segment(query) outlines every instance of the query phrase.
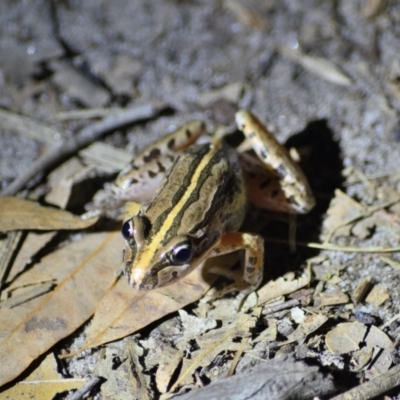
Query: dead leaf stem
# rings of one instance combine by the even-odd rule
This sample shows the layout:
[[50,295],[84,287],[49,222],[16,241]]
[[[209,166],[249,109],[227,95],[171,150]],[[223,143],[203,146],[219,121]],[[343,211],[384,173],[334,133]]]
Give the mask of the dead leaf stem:
[[[388,248],[378,247],[370,246],[372,247],[361,247],[345,246],[341,246],[329,243],[301,242],[296,242],[296,245],[306,247],[318,249],[322,250],[337,251],[347,252],[364,253],[387,253],[400,252],[400,247],[392,247]],[[267,237],[263,240],[273,243],[277,243],[288,244],[288,240]]]

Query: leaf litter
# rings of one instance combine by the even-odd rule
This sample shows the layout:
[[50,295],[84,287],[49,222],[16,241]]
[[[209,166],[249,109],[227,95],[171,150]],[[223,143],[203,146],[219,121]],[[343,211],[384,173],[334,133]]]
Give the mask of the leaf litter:
[[[84,343],[63,353],[68,356],[83,352],[97,356],[97,364],[90,372],[107,378],[100,391],[107,398],[154,398],[154,382],[159,393],[171,393],[228,375],[239,365],[236,361],[250,358],[250,354],[259,354],[262,360],[279,356],[296,348],[299,359],[303,348],[308,357],[317,358],[322,364],[357,373],[360,379],[370,379],[388,369],[392,362],[393,340],[382,331],[390,326],[385,323],[381,327],[353,322],[357,307],[372,314],[382,310],[384,316],[392,300],[390,287],[377,283],[378,274],[356,281],[350,287],[341,279],[346,266],[351,268],[362,259],[353,258],[343,266],[325,252],[319,259],[309,260],[307,273],[299,274],[291,273],[267,283],[257,291],[258,299],[249,301],[241,312],[232,316],[233,298],[199,303],[182,310],[186,306],[202,297],[212,285],[214,278],[206,278],[199,269],[175,286],[146,294],[135,293],[122,278],[115,283],[114,272],[119,265],[122,240],[118,232],[84,233],[70,237],[71,241],[60,245],[53,252],[35,260],[35,256],[55,235],[54,231],[42,234],[29,232],[13,263],[7,282],[6,302],[15,300],[20,293],[48,283],[56,286],[49,294],[41,293],[37,297],[29,295],[25,301],[10,309],[0,308],[0,355],[5,361],[0,376],[8,382],[59,341],[73,333],[95,313],[90,325],[86,325]],[[398,194],[395,190],[384,189],[354,169],[346,174],[349,186],[361,180],[366,196],[354,196],[337,191],[328,211],[323,234],[325,241],[317,247],[352,252],[363,246],[365,252],[394,251],[400,232]],[[85,229],[95,223],[96,219],[84,222],[73,214],[25,200],[3,197],[0,209],[7,211],[0,218],[4,230],[24,229],[28,230]],[[73,184],[87,178],[100,163],[99,170],[115,172],[120,159],[127,156],[125,151],[118,152],[103,143],[79,152],[88,168],[82,168],[81,161],[71,158],[71,164],[58,169],[48,178],[52,189],[45,200],[62,208],[66,207]],[[330,60],[307,55],[281,46],[279,51],[301,66],[324,80],[346,87],[354,82]],[[387,240],[374,247],[369,246],[376,230],[384,230]],[[235,7],[245,11],[249,20],[243,24],[263,26],[253,20],[252,7]],[[110,164],[101,156],[93,156],[92,149],[97,147],[100,154],[115,153],[115,160]],[[32,120],[23,120],[39,132],[36,136],[41,141],[41,125]],[[398,269],[398,260],[380,257],[381,261]],[[60,132],[49,126],[47,143],[53,144],[52,136]],[[350,361],[346,364],[340,357],[344,349],[349,349]],[[162,342],[159,336],[172,331],[175,338]],[[117,340],[97,351],[87,349]],[[157,323],[167,315],[172,328],[165,322]],[[377,15],[378,11],[367,13],[363,10],[366,17]],[[316,352],[323,347],[331,354]],[[19,121],[16,115],[12,115],[13,125]],[[121,382],[125,383],[125,392],[121,394]],[[18,345],[19,341],[30,344],[23,347]],[[377,263],[376,259],[369,258],[368,263]],[[350,321],[338,325],[339,320]]]
[[[122,381],[129,383],[120,394],[120,398],[152,398],[150,370],[156,368],[154,380],[158,390],[167,398],[177,390],[197,386],[204,377],[212,380],[232,373],[240,358],[257,346],[275,343],[283,349],[289,344],[304,343],[310,346],[318,337],[318,333],[332,317],[331,310],[340,305],[351,305],[350,296],[337,287],[339,269],[329,276],[329,260],[322,255],[310,261],[309,269],[326,263],[327,270],[319,279],[327,279],[321,290],[315,292],[312,298],[314,303],[310,308],[310,297],[298,296],[305,308],[289,308],[292,328],[284,340],[278,340],[277,320],[287,312],[275,304],[283,304],[286,297],[294,293],[299,293],[312,283],[309,271],[302,276],[290,273],[266,284],[257,291],[257,298],[243,308],[248,311],[231,316],[232,303],[230,299],[199,303],[190,314],[181,308],[199,300],[210,288],[216,277],[204,275],[206,270],[198,269],[184,279],[171,286],[145,293],[136,292],[122,279],[116,280],[114,273],[118,267],[122,242],[119,232],[81,234],[76,240],[61,246],[25,270],[35,253],[53,237],[55,233],[41,234],[30,232],[15,260],[16,270],[11,272],[5,305],[33,287],[49,280],[51,293],[30,296],[19,306],[0,308],[0,326],[4,326],[0,346],[0,355],[5,362],[0,375],[4,383],[13,379],[27,368],[32,362],[62,339],[70,335],[94,314],[92,321],[85,333],[85,342],[75,350],[66,353],[61,357],[78,355],[85,350],[127,337],[169,314],[179,311],[180,326],[176,330],[181,333],[180,339],[160,347],[156,338],[137,341],[124,339],[125,353],[121,353],[121,364],[116,368],[111,368],[111,353],[103,360],[99,359],[94,371],[100,375],[112,376],[102,390],[104,395],[116,396],[115,386]],[[387,206],[371,213],[371,206],[363,205],[338,190],[329,210],[324,235],[331,240],[353,235],[359,239],[369,238],[359,227],[367,220],[368,233],[385,218],[396,222]],[[393,343],[384,339],[370,339],[366,348],[352,348],[353,371],[364,371],[370,378],[390,367],[390,353],[393,349]],[[72,230],[91,225],[70,225],[69,218],[75,223],[79,217],[29,201],[15,199],[21,207],[28,205],[27,212],[39,210],[44,216],[40,226],[45,230],[66,229],[62,223],[52,220],[65,218]],[[357,299],[378,306],[389,300],[387,288],[381,285],[369,285]],[[65,206],[75,179],[61,180],[61,190],[47,197],[61,206]],[[267,328],[258,331],[255,326],[263,320],[260,305],[268,312],[268,320],[263,321]],[[327,332],[326,343],[329,350],[334,348],[334,329]],[[213,371],[217,359],[227,366],[216,375]],[[390,201],[384,204],[396,205],[397,198],[381,196],[380,201]],[[32,348],[21,348],[17,345],[21,340],[35,344]],[[345,349],[347,336],[342,334],[340,343]],[[153,348],[153,362],[145,351]],[[381,330],[373,325],[372,329],[379,337]],[[84,176],[78,167],[74,176]],[[71,162],[72,171],[79,166]],[[60,182],[61,174],[53,182]],[[388,233],[397,234],[392,228]]]

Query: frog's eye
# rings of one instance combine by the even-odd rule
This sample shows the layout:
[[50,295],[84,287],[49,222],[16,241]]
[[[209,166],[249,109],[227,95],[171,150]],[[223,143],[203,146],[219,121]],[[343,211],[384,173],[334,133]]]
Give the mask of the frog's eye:
[[129,239],[133,238],[133,223],[132,219],[130,219],[123,224],[121,231],[122,235],[125,239],[126,240],[131,240]]
[[192,243],[190,241],[187,241],[177,244],[171,252],[170,257],[173,264],[177,265],[181,265],[186,264],[191,261],[192,257],[193,257],[194,251]]

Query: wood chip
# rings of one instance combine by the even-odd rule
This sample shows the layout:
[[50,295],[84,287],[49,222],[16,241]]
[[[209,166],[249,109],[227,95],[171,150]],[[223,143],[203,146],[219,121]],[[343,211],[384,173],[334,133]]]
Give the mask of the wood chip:
[[363,301],[371,286],[371,282],[372,278],[370,276],[362,279],[354,290],[351,296],[354,303],[357,304]]
[[316,301],[314,305],[322,307],[323,306],[329,306],[343,304],[347,304],[349,301],[349,296],[337,288],[336,289],[332,291],[328,291],[320,293],[317,299],[315,299],[320,301]]
[[389,299],[390,297],[388,293],[387,287],[383,285],[374,285],[372,289],[369,293],[365,300],[368,303],[373,305],[378,306],[382,305],[385,301]]

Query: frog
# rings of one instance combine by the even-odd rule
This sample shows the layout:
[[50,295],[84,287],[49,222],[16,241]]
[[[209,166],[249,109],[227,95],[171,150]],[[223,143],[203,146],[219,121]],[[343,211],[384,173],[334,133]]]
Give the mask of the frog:
[[183,278],[210,258],[242,250],[245,255],[239,278],[227,287],[223,293],[238,290],[245,296],[258,288],[263,279],[264,263],[264,240],[260,234],[240,231],[250,206],[290,214],[305,214],[315,206],[315,199],[305,175],[286,149],[250,110],[241,109],[235,115],[237,126],[244,136],[244,142],[236,148],[232,147],[220,135],[202,143],[199,138],[204,137],[207,130],[204,123],[196,120],[188,123],[151,144],[139,153],[121,172],[115,182],[115,192],[119,197],[141,204],[125,217],[121,231],[125,241],[123,253],[123,265],[128,282],[136,290],[147,291],[169,285]]

